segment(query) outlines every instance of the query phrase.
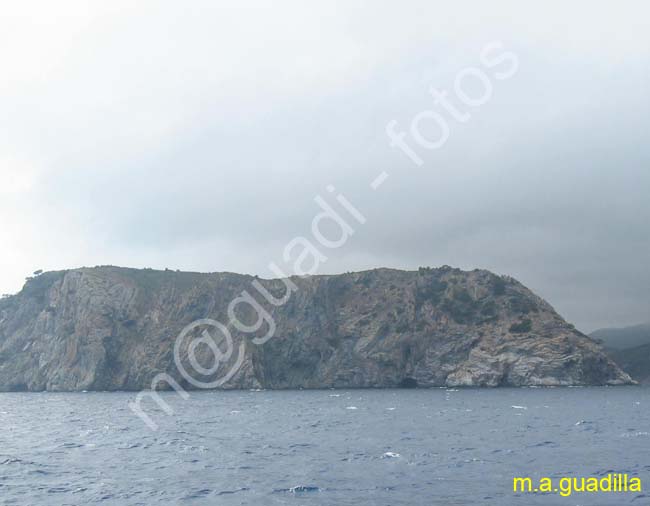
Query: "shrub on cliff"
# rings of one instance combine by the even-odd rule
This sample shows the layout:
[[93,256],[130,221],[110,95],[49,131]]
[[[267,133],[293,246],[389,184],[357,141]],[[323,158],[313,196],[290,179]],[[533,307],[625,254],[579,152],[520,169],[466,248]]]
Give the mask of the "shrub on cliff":
[[518,323],[511,325],[510,329],[508,330],[512,333],[526,333],[531,331],[532,327],[532,322],[530,319],[526,319]]

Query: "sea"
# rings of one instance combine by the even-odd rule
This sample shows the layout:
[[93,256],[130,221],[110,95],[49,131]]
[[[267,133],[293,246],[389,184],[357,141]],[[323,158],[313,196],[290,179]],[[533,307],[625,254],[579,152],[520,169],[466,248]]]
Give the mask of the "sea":
[[[499,505],[650,505],[650,387],[631,387],[572,388],[252,391],[190,392],[186,399],[173,392],[162,393],[162,406],[145,397],[141,407],[157,427],[155,431],[130,409],[135,393],[0,393],[0,504],[7,505],[337,505]],[[641,479],[642,492],[598,493],[574,492],[570,495],[513,491],[513,478],[605,477],[614,472]]]

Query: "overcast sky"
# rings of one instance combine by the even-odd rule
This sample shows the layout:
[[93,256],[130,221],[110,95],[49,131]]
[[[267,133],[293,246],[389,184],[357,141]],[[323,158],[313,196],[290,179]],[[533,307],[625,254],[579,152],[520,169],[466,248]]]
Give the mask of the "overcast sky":
[[[341,193],[366,217],[343,247],[329,250],[319,273],[335,273],[383,266],[410,269],[447,264],[467,269],[485,268],[520,279],[583,330],[650,321],[650,39],[648,2],[441,2],[419,1],[387,2],[250,2],[94,1],[5,2],[0,13],[0,205],[0,292],[17,292],[30,272],[103,264],[205,271],[233,271],[270,277],[268,262],[281,263],[284,246],[296,236],[310,237],[318,194],[340,212],[335,196]],[[409,132],[414,117],[430,109],[445,115],[450,139],[438,149],[421,148]],[[454,79],[467,67],[487,71],[493,91],[485,105],[464,106],[454,94]],[[487,44],[498,41],[518,59],[517,73],[501,80],[483,64],[480,56]],[[420,167],[390,143],[385,127],[394,120],[423,161]],[[460,123],[434,103],[429,88],[443,90],[470,119]],[[369,183],[384,170],[390,176],[374,191]],[[465,90],[476,92],[478,80],[469,78]],[[436,136],[429,120],[427,136]]]

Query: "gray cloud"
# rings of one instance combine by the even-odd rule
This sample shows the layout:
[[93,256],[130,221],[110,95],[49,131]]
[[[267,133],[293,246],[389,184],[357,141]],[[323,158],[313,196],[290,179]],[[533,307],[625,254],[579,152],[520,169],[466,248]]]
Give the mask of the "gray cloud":
[[[252,5],[245,9],[208,7],[179,16],[172,3],[145,4],[124,14],[91,8],[86,19],[60,19],[75,38],[55,33],[56,63],[35,75],[31,65],[12,63],[17,85],[0,90],[0,105],[10,118],[0,150],[5,190],[0,208],[6,232],[0,282],[5,291],[14,291],[29,270],[105,263],[212,271],[228,270],[268,275],[267,262],[281,260],[284,245],[297,235],[309,235],[317,194],[335,203],[325,188],[331,183],[368,218],[344,247],[330,252],[322,273],[388,266],[403,268],[447,264],[468,268],[482,267],[515,276],[549,300],[565,316],[587,331],[603,325],[647,321],[650,298],[649,169],[649,37],[632,16],[612,15],[596,7],[590,20],[557,4],[545,14],[525,12],[509,1],[479,12],[465,7],[438,9],[417,1],[399,12],[373,3],[374,18],[366,17],[364,4],[307,10],[291,3],[269,9]],[[393,119],[405,131],[417,113],[434,107],[428,87],[452,90],[455,74],[469,66],[479,66],[482,46],[495,39],[519,57],[519,72],[510,80],[494,81],[493,99],[476,110],[463,106],[473,117],[464,125],[450,120],[450,139],[441,150],[427,151],[408,139],[425,162],[421,168],[389,145],[385,125]],[[383,170],[391,175],[381,188],[373,192],[368,184]],[[24,59],[40,63],[27,46]]]

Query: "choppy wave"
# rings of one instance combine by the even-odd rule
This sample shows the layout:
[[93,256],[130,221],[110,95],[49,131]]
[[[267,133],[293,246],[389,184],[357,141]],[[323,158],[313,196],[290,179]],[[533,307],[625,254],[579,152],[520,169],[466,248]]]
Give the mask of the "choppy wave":
[[[3,424],[0,434],[0,503],[48,506],[99,504],[120,506],[193,504],[202,505],[362,505],[389,504],[397,506],[485,504],[503,506],[554,504],[552,497],[514,497],[507,482],[511,476],[602,476],[611,472],[645,475],[650,472],[647,456],[650,413],[650,388],[597,389],[449,389],[347,392],[194,392],[186,402],[173,392],[161,394],[175,412],[171,417],[160,410],[151,410],[160,430],[152,431],[127,408],[132,395],[123,393],[49,394],[0,394]],[[617,504],[645,504],[646,496],[616,496]],[[579,498],[573,503],[593,504]]]

